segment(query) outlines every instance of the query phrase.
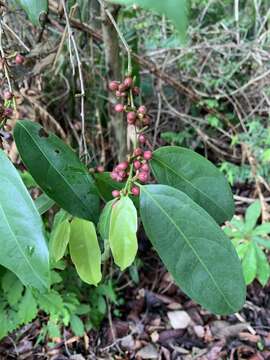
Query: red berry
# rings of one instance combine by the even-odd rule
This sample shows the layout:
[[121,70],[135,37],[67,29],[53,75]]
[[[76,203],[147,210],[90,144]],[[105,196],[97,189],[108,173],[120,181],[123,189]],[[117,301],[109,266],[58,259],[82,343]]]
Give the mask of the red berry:
[[150,169],[148,164],[144,164],[141,166],[141,170],[143,170],[145,172],[149,172],[149,168]]
[[118,89],[119,89],[120,92],[125,92],[127,89],[125,85],[126,84],[121,83],[123,84],[120,84]]
[[120,191],[118,190],[113,190],[112,192],[112,196],[115,198],[119,197],[120,195]]
[[18,65],[19,65],[23,64],[25,59],[24,56],[20,55],[22,54],[17,54],[15,59],[15,63]]
[[114,108],[116,112],[120,113],[124,111],[124,105],[119,103],[117,104],[116,104]]
[[140,188],[136,186],[135,186],[131,189],[131,193],[135,196],[139,196],[140,192]]
[[135,157],[140,156],[142,155],[142,149],[138,148],[137,147],[134,151],[134,156],[137,156]]
[[139,113],[144,115],[145,113],[146,115],[147,110],[145,106],[140,106],[138,109],[138,111]]
[[134,124],[136,122],[137,114],[134,112],[129,112],[127,115],[127,122],[130,124]]
[[126,93],[125,92],[121,92],[121,97],[126,97]]
[[4,98],[5,100],[9,100],[12,99],[13,96],[11,92],[7,90],[4,92]]
[[146,137],[142,134],[140,135],[139,135],[138,139],[141,144],[144,144],[146,141]]
[[124,178],[120,175],[118,173],[116,180],[118,182],[123,182]]
[[122,94],[118,89],[115,93],[116,97],[121,97],[121,93]]
[[138,178],[141,182],[146,183],[148,180],[148,173],[146,172],[140,172],[138,176]]
[[124,85],[128,88],[132,87],[133,83],[133,79],[131,77],[127,77],[124,81]]
[[13,113],[13,109],[11,108],[6,108],[4,112],[4,116],[9,117],[11,117]]
[[117,180],[118,176],[117,172],[115,171],[114,171],[110,173],[110,175],[112,179],[113,180]]
[[150,160],[152,157],[152,151],[145,151],[143,155],[144,159],[146,160]]
[[103,173],[105,170],[103,166],[99,165],[99,167],[98,165],[96,169],[98,173]]
[[117,81],[111,81],[109,84],[109,89],[112,91],[117,91],[119,87],[119,85]]
[[140,94],[140,89],[138,87],[134,87],[133,89],[133,93],[136,97],[137,96]]
[[116,168],[118,170],[116,171],[122,170],[126,170],[127,169],[129,164],[128,163],[127,161],[123,162],[122,162],[118,164]]
[[141,168],[141,164],[140,161],[136,160],[135,160],[133,164],[134,164],[134,168],[137,170]]

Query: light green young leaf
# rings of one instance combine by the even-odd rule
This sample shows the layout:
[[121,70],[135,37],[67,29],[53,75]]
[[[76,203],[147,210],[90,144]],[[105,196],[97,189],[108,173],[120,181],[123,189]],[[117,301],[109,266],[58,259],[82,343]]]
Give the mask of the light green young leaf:
[[188,21],[188,0],[165,0],[167,1],[161,0],[108,0],[111,2],[117,3],[123,5],[131,5],[136,4],[145,9],[148,10],[154,11],[160,14],[165,15],[171,20],[172,20],[176,28],[179,32],[179,34],[182,40],[185,41],[186,32]]
[[110,221],[112,208],[113,202],[114,204],[116,200],[115,199],[108,202],[103,209],[101,213],[98,225],[98,230],[103,240],[107,240],[109,239],[109,235]]
[[27,288],[23,297],[19,305],[18,314],[19,320],[20,318],[21,323],[27,323],[33,320],[37,315],[38,310],[37,307],[37,303],[31,291],[31,289]]
[[7,271],[1,280],[2,289],[6,295],[9,305],[15,305],[20,300],[24,288],[22,283],[21,282],[13,272]]
[[260,283],[264,286],[266,285],[269,279],[270,273],[270,267],[267,258],[265,254],[259,246],[255,245],[253,246],[255,246],[257,261],[257,277]]
[[255,226],[261,213],[261,205],[259,200],[257,200],[247,208],[245,216],[245,231],[248,232],[252,230]]
[[247,285],[251,284],[254,279],[256,278],[257,270],[257,259],[255,247],[253,243],[251,242],[250,242],[247,250],[244,257],[242,262],[244,278]]
[[164,263],[173,276],[176,282],[186,294],[206,308],[217,314],[227,314],[236,312],[242,307],[245,300],[245,285],[240,261],[231,242],[208,213],[181,191],[165,185],[149,185],[141,187],[140,206],[141,218],[147,235]]
[[40,16],[48,11],[48,0],[16,0],[18,3],[24,10],[27,14],[31,22],[35,25],[39,25],[40,23]]
[[66,212],[64,210],[60,210],[56,215],[55,218],[50,238],[49,243],[50,254],[52,259],[56,262],[60,260],[64,255],[70,238],[70,224],[69,220],[71,216]]
[[82,321],[78,315],[72,314],[70,320],[70,322],[71,328],[75,336],[77,336],[82,337],[84,334],[84,325]]
[[0,257],[0,264],[15,273],[24,285],[34,287],[42,291],[48,288],[49,284],[49,255],[46,242],[43,233],[43,223],[33,202],[18,173],[3,151],[1,149],[0,154],[0,187],[5,190],[0,192],[0,244],[1,248]]
[[263,224],[258,226],[253,230],[252,235],[254,236],[258,236],[270,234],[270,223],[265,223]]
[[70,250],[70,255],[72,260],[81,279],[88,284],[97,286],[97,285],[101,280],[102,276],[101,271],[101,252],[99,246],[97,237],[95,227],[93,223],[79,218],[74,218],[71,223],[71,230],[69,246]]
[[261,237],[257,236],[254,236],[252,239],[258,244],[265,248],[270,250],[270,241],[269,239],[265,239]]
[[125,196],[115,203],[113,207],[111,212],[111,216],[109,236],[109,242],[115,263],[119,266],[122,271],[132,264],[135,258],[137,251],[138,247],[137,236],[136,237],[137,229],[137,212],[132,200],[129,199],[129,197]]

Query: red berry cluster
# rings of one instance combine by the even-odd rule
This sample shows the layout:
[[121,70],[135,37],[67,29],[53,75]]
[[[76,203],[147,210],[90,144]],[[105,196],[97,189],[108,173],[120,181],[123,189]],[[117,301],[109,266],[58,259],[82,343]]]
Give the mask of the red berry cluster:
[[130,77],[126,77],[122,83],[115,81],[109,82],[109,90],[115,93],[116,98],[122,98],[122,102],[117,103],[114,107],[114,109],[117,113],[121,113],[126,112],[126,117],[127,123],[131,125],[136,125],[137,129],[143,126],[148,126],[150,122],[150,118],[147,114],[147,110],[145,106],[139,106],[137,109],[134,105],[133,101],[131,101],[131,97],[140,95],[140,89],[136,86],[134,86],[134,80]]

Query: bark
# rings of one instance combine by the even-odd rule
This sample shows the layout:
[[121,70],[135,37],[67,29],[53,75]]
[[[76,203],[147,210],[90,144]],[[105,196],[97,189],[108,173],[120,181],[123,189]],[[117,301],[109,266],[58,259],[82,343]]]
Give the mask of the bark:
[[[104,43],[105,58],[107,71],[107,78],[108,82],[111,80],[121,80],[122,76],[122,63],[120,54],[121,50],[119,39],[117,32],[114,26],[106,14],[104,9],[101,9],[102,25],[102,31]],[[108,109],[114,136],[114,142],[117,148],[116,150],[118,154],[118,160],[122,161],[126,158],[127,152],[127,142],[126,125],[124,122],[123,114],[119,114],[115,113],[113,109],[113,105],[115,102],[115,97],[113,93],[109,93],[109,109]],[[111,5],[107,8],[113,16],[116,22],[119,9],[119,6]]]

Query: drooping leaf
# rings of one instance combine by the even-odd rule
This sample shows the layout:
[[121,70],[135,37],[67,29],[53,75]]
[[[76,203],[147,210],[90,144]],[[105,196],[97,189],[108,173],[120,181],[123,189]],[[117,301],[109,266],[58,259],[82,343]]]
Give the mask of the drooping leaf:
[[70,224],[69,220],[70,216],[69,214],[62,210],[60,210],[56,215],[49,242],[49,246],[51,258],[56,262],[60,260],[64,255],[70,238]]
[[243,271],[244,276],[246,284],[249,285],[256,278],[257,270],[257,259],[256,252],[254,244],[250,242],[244,256],[242,261]]
[[188,0],[165,0],[167,1],[161,0],[108,0],[111,2],[117,3],[123,5],[131,5],[136,4],[145,9],[148,10],[154,11],[160,14],[165,15],[171,20],[172,20],[176,28],[179,32],[181,39],[185,41],[185,36],[188,20]]
[[35,205],[40,215],[42,215],[48,211],[55,203],[54,200],[50,199],[46,194],[42,194],[34,201],[35,203]]
[[151,163],[154,174],[159,183],[169,185],[182,191],[203,208],[220,224],[226,220],[230,220],[234,213],[234,203],[232,193],[229,185],[223,174],[211,163],[205,158],[191,150],[175,146],[163,147],[155,151]]
[[261,205],[259,200],[257,200],[247,208],[245,216],[245,231],[248,232],[252,230],[255,226],[260,216],[261,212]]
[[85,282],[89,284],[97,286],[97,285],[101,280],[102,276],[101,271],[101,254],[98,242],[95,228],[94,224],[88,221],[76,218],[71,221],[71,230],[69,246],[70,248],[70,255],[72,260],[81,279]]
[[0,191],[0,244],[1,248],[0,257],[0,264],[15,273],[24,285],[34,287],[41,290],[48,288],[49,284],[49,256],[47,247],[43,232],[43,224],[34,204],[18,173],[1,149],[0,154],[0,184],[2,191]]
[[149,185],[141,187],[140,205],[142,221],[147,235],[164,263],[173,276],[176,282],[186,294],[211,311],[218,314],[227,314],[236,312],[241,308],[245,300],[245,285],[240,261],[231,242],[221,230],[214,220],[204,210],[185,194],[178,190],[165,185]]
[[28,120],[24,120],[17,122],[14,132],[15,141],[19,152],[24,163],[35,180],[47,195],[72,215],[86,219],[96,221],[99,213],[99,199],[94,181],[87,169],[79,160],[73,150],[52,133],[47,134],[43,128],[38,124]]
[[265,286],[268,282],[270,274],[270,268],[267,257],[260,247],[256,245],[254,245],[256,253],[257,263],[257,277],[262,286]]
[[108,240],[109,238],[110,220],[111,216],[112,206],[116,201],[115,199],[108,202],[103,209],[101,213],[98,225],[98,230],[103,240]]
[[24,10],[27,14],[31,22],[35,25],[39,25],[40,23],[40,17],[42,14],[46,14],[48,10],[48,0],[16,0],[18,3]]
[[115,202],[112,208],[111,214],[109,236],[109,242],[115,263],[119,266],[122,271],[132,264],[135,258],[137,252],[138,246],[136,232],[137,234],[137,212],[135,207],[132,201],[129,197],[125,196],[120,198],[121,199]]

